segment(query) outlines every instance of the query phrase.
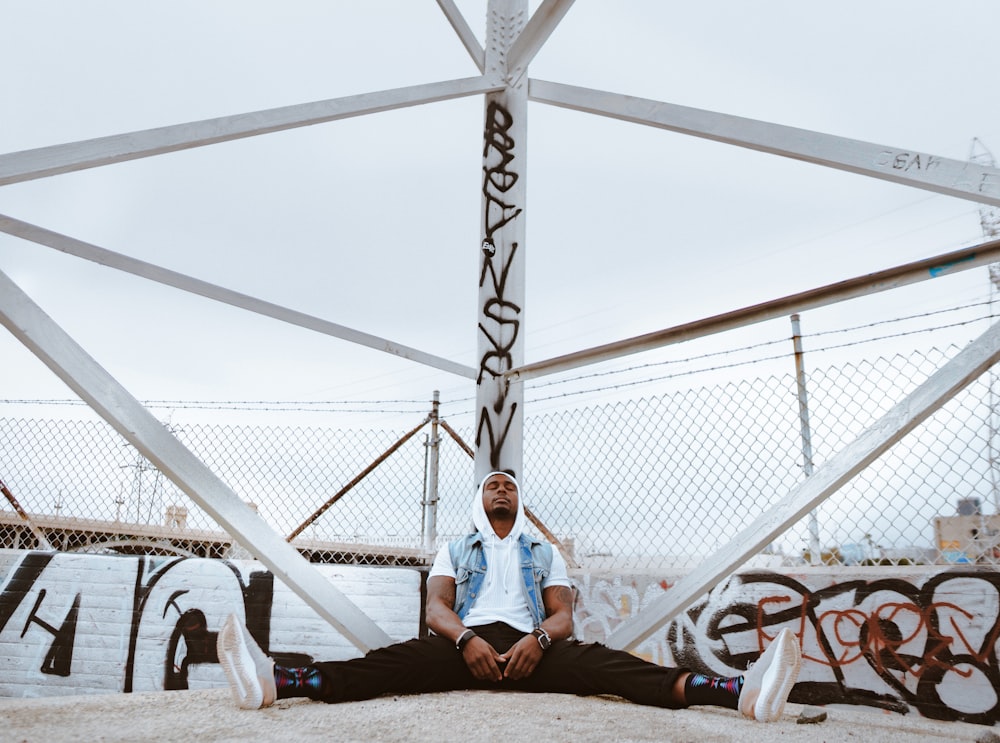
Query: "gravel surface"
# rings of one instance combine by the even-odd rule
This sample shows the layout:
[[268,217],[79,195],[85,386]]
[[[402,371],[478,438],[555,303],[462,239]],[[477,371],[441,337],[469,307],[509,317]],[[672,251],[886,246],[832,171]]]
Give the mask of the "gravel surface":
[[727,710],[705,707],[677,711],[639,706],[615,698],[480,691],[379,698],[369,701],[330,705],[302,700],[283,700],[263,711],[238,710],[227,689],[209,690],[0,700],[0,740],[37,743],[139,741],[176,742],[303,740],[312,733],[320,740],[432,743],[458,739],[469,743],[520,740],[577,743],[607,743],[611,741],[732,741],[821,743],[825,741],[856,741],[867,743],[910,741],[972,741],[998,729],[962,723],[938,722],[863,708],[826,708],[827,720],[814,724],[796,724],[803,707],[789,704],[782,720],[769,724],[755,723]]

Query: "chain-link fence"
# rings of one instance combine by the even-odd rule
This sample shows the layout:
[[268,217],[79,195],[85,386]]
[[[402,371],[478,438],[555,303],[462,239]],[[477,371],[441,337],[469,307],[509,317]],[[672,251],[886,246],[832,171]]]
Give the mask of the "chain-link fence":
[[[526,427],[525,451],[532,477],[534,509],[555,532],[569,536],[582,563],[613,567],[692,566],[727,542],[804,478],[803,443],[794,374],[744,381],[610,406],[560,413],[531,420]],[[977,380],[794,527],[774,541],[761,559],[773,565],[824,563],[860,564],[1000,561],[1000,518],[996,514],[990,427],[989,375]],[[950,348],[823,369],[807,375],[813,459],[817,467],[844,447],[958,351]]]
[[[524,432],[526,499],[540,530],[552,532],[579,566],[591,569],[689,568],[720,547],[804,479],[803,437],[795,373],[753,377],[650,397],[527,416]],[[424,565],[438,543],[467,530],[472,486],[471,431],[436,424],[430,417],[408,432],[258,426],[170,425],[172,432],[267,521],[313,561]],[[759,559],[767,564],[982,562],[1000,563],[1000,527],[995,468],[996,439],[990,373],[982,376],[799,523],[775,540]],[[188,498],[103,422],[0,418],[0,475],[6,500],[0,513],[1,547],[175,553],[220,556],[238,554],[240,547]],[[951,347],[817,368],[805,375],[812,456],[817,468],[958,352]],[[427,471],[436,454],[439,459],[436,495],[427,491]]]

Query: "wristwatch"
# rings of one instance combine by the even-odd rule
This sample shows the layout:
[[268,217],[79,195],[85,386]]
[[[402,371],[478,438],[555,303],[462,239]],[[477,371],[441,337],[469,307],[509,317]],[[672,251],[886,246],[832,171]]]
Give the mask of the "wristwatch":
[[551,638],[545,629],[540,627],[532,631],[532,635],[535,636],[540,646],[543,651],[547,650],[551,644]]
[[477,637],[476,633],[471,629],[466,628],[456,639],[456,648],[459,652],[463,651],[466,644],[475,637]]

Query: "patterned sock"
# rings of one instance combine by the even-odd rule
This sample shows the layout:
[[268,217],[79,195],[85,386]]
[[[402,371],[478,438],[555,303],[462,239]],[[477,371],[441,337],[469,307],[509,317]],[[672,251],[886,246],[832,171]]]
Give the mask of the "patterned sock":
[[742,676],[728,678],[716,677],[711,677],[696,673],[690,673],[685,682],[685,699],[688,705],[711,705],[737,709],[739,696],[742,689],[744,680]]
[[323,677],[315,666],[288,668],[274,665],[274,674],[278,698],[308,697],[314,699],[319,698],[322,690]]

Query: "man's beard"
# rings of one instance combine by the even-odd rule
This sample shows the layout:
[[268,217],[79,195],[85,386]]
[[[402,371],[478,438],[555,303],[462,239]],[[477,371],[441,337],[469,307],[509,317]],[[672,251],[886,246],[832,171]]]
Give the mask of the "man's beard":
[[497,504],[493,506],[492,515],[501,518],[512,518],[516,512],[513,506],[508,504]]

